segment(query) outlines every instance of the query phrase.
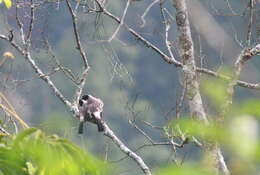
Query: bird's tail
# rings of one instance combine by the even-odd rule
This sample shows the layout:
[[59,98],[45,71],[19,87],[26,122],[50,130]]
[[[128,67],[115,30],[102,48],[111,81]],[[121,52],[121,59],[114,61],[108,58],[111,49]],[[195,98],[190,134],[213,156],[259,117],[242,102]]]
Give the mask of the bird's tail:
[[78,134],[83,134],[84,126],[84,121],[81,121],[79,125],[78,132]]
[[97,120],[98,133],[99,132],[104,132],[104,126],[102,120]]

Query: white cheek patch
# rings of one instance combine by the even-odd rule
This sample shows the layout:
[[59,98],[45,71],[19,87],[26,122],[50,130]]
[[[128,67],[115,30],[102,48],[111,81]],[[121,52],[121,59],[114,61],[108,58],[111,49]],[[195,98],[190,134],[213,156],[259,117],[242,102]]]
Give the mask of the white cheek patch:
[[83,104],[87,103],[87,100],[82,99]]

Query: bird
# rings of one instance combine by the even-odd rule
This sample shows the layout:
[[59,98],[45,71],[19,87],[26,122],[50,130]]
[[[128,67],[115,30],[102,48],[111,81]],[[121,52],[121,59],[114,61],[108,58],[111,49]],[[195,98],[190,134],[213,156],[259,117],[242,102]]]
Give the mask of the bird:
[[80,123],[78,131],[79,135],[83,133],[84,123],[87,121],[96,124],[99,132],[103,132],[104,131],[104,127],[102,119],[103,109],[104,104],[102,100],[93,96],[89,94],[87,95],[83,95],[79,102],[78,106],[80,115]]

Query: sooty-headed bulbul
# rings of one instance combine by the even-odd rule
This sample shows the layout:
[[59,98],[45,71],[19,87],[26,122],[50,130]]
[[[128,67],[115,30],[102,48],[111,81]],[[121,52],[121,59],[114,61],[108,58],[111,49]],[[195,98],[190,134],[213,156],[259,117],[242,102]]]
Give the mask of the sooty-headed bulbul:
[[104,131],[104,127],[102,119],[102,115],[104,103],[99,99],[90,95],[83,95],[81,99],[79,101],[80,122],[78,133],[81,134],[83,133],[84,125],[85,122],[88,121],[97,125],[99,133]]

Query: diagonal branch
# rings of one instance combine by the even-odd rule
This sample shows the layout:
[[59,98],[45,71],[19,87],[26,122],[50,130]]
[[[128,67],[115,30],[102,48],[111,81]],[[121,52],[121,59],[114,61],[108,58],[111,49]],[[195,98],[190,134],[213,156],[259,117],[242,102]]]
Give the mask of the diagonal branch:
[[[135,37],[140,41],[148,48],[150,48],[162,57],[163,60],[170,64],[174,64],[177,67],[181,67],[182,65],[181,63],[172,59],[157,47],[149,41],[147,40],[139,34],[133,29],[126,24],[124,22],[124,26],[127,31],[128,31]],[[99,7],[104,14],[109,17],[115,21],[120,24],[121,22],[120,18],[116,16],[111,13],[104,7],[102,5],[98,0],[96,0],[96,2],[99,6]],[[98,12],[100,12],[99,10]]]
[[145,10],[142,16],[141,17],[142,22],[141,27],[144,27],[146,22],[145,19],[145,18],[147,14],[154,5],[160,1],[161,0],[155,0],[151,3],[150,4]]
[[127,3],[125,8],[121,19],[119,24],[117,28],[113,34],[109,39],[108,42],[110,42],[114,39],[121,27],[124,23],[124,21],[128,7],[129,7],[131,0],[127,0]]
[[76,47],[79,51],[82,59],[84,63],[84,69],[80,78],[79,83],[79,84],[76,89],[74,97],[73,105],[76,106],[82,94],[84,87],[85,86],[88,73],[88,72],[90,68],[88,61],[87,55],[84,50],[81,43],[80,38],[77,22],[77,16],[76,12],[74,12],[70,3],[69,0],[66,0],[66,3],[67,5],[72,18],[73,28],[75,38],[76,42]]
[[105,135],[111,139],[119,148],[119,149],[135,161],[142,170],[146,175],[151,175],[151,172],[149,168],[144,162],[140,156],[139,156],[134,152],[127,147],[113,132],[108,126],[108,125],[104,123],[105,131],[104,135]]
[[[40,78],[48,84],[50,88],[54,93],[65,105],[74,115],[75,116],[79,116],[79,112],[77,106],[77,98],[80,98],[86,79],[88,71],[90,67],[87,60],[87,57],[80,42],[80,37],[78,32],[76,15],[73,11],[71,5],[68,0],[66,0],[68,7],[72,17],[74,33],[76,39],[77,47],[79,50],[84,63],[85,69],[82,74],[82,76],[80,80],[80,83],[76,90],[74,103],[69,102],[62,94],[60,91],[50,79],[49,75],[44,74],[41,69],[40,69],[32,58],[29,49],[24,49],[12,40],[10,41],[8,37],[5,36],[0,34],[0,39],[7,41],[13,47],[24,57],[34,70],[35,72],[38,76]],[[109,137],[120,149],[123,152],[134,160],[146,175],[151,175],[150,169],[148,167],[144,162],[140,156],[139,156],[134,152],[129,149],[113,132],[104,122],[105,130],[105,136]],[[21,29],[22,33],[23,31],[21,27]],[[22,22],[21,25],[22,26]]]
[[[127,31],[128,31],[135,37],[140,41],[148,48],[150,48],[158,54],[163,60],[169,64],[173,64],[177,67],[181,67],[183,66],[181,62],[173,60],[160,49],[139,34],[133,29],[126,24],[124,22],[124,26]],[[196,67],[196,71],[202,73],[219,78],[225,80],[229,80],[232,78],[227,76],[205,68],[202,68]],[[112,19],[118,23],[120,23],[120,18],[116,16],[110,12],[104,7],[102,5],[98,0],[96,0],[96,2],[99,6],[101,10],[96,12],[103,12],[104,14]],[[244,81],[238,80],[238,81],[237,85],[242,87],[251,89],[260,90],[260,83],[255,84],[253,83],[249,83]]]
[[27,47],[30,47],[31,41],[32,32],[35,18],[35,8],[34,1],[32,0],[30,0],[30,18],[29,31],[28,31],[26,39]]
[[[200,68],[196,67],[196,71],[202,73],[218,78],[219,78],[226,81],[230,81],[231,79],[231,77],[221,74],[217,72],[215,72],[211,70],[204,68]],[[257,84],[245,82],[246,81],[237,80],[237,85],[238,85],[242,87],[251,89],[260,90],[260,83],[257,83]]]
[[57,97],[68,107],[69,107],[70,111],[74,111],[70,102],[64,97],[60,91],[54,84],[51,80],[49,76],[49,75],[44,74],[42,70],[40,69],[32,58],[30,53],[29,50],[25,49],[27,50],[22,49],[19,45],[12,40],[13,41],[9,41],[8,37],[4,36],[5,35],[0,35],[0,39],[2,39],[8,41],[11,46],[12,46],[21,54],[34,70],[35,72],[38,76],[40,78],[48,84],[50,88]]
[[171,59],[175,61],[176,63],[177,61],[174,56],[171,49],[172,45],[171,47],[171,42],[169,40],[169,35],[170,25],[171,27],[170,21],[166,19],[165,11],[164,7],[163,9],[160,3],[161,8],[160,6],[161,13],[163,20],[164,25],[165,23],[165,44],[171,57]]
[[249,19],[248,28],[246,39],[247,43],[247,45],[250,45],[251,43],[252,30],[253,20],[254,13],[255,3],[256,3],[255,0],[250,0],[249,4],[248,4],[250,11]]
[[241,73],[243,67],[245,63],[253,57],[260,54],[260,44],[257,44],[255,47],[251,48],[249,48],[243,49],[241,53],[238,57],[234,65],[234,72],[233,76],[230,80],[227,89],[227,99],[225,104],[223,105],[222,116],[223,117],[225,116],[229,108],[229,107],[232,103],[232,97],[233,99],[235,85],[238,84],[238,79]]
[[79,51],[84,63],[85,68],[89,67],[89,66],[86,54],[84,51],[82,45],[81,47],[80,35],[79,37],[79,32],[77,24],[77,16],[75,12],[74,12],[70,3],[69,0],[66,0],[67,5],[72,18],[73,28],[74,33],[76,42],[76,47]]

